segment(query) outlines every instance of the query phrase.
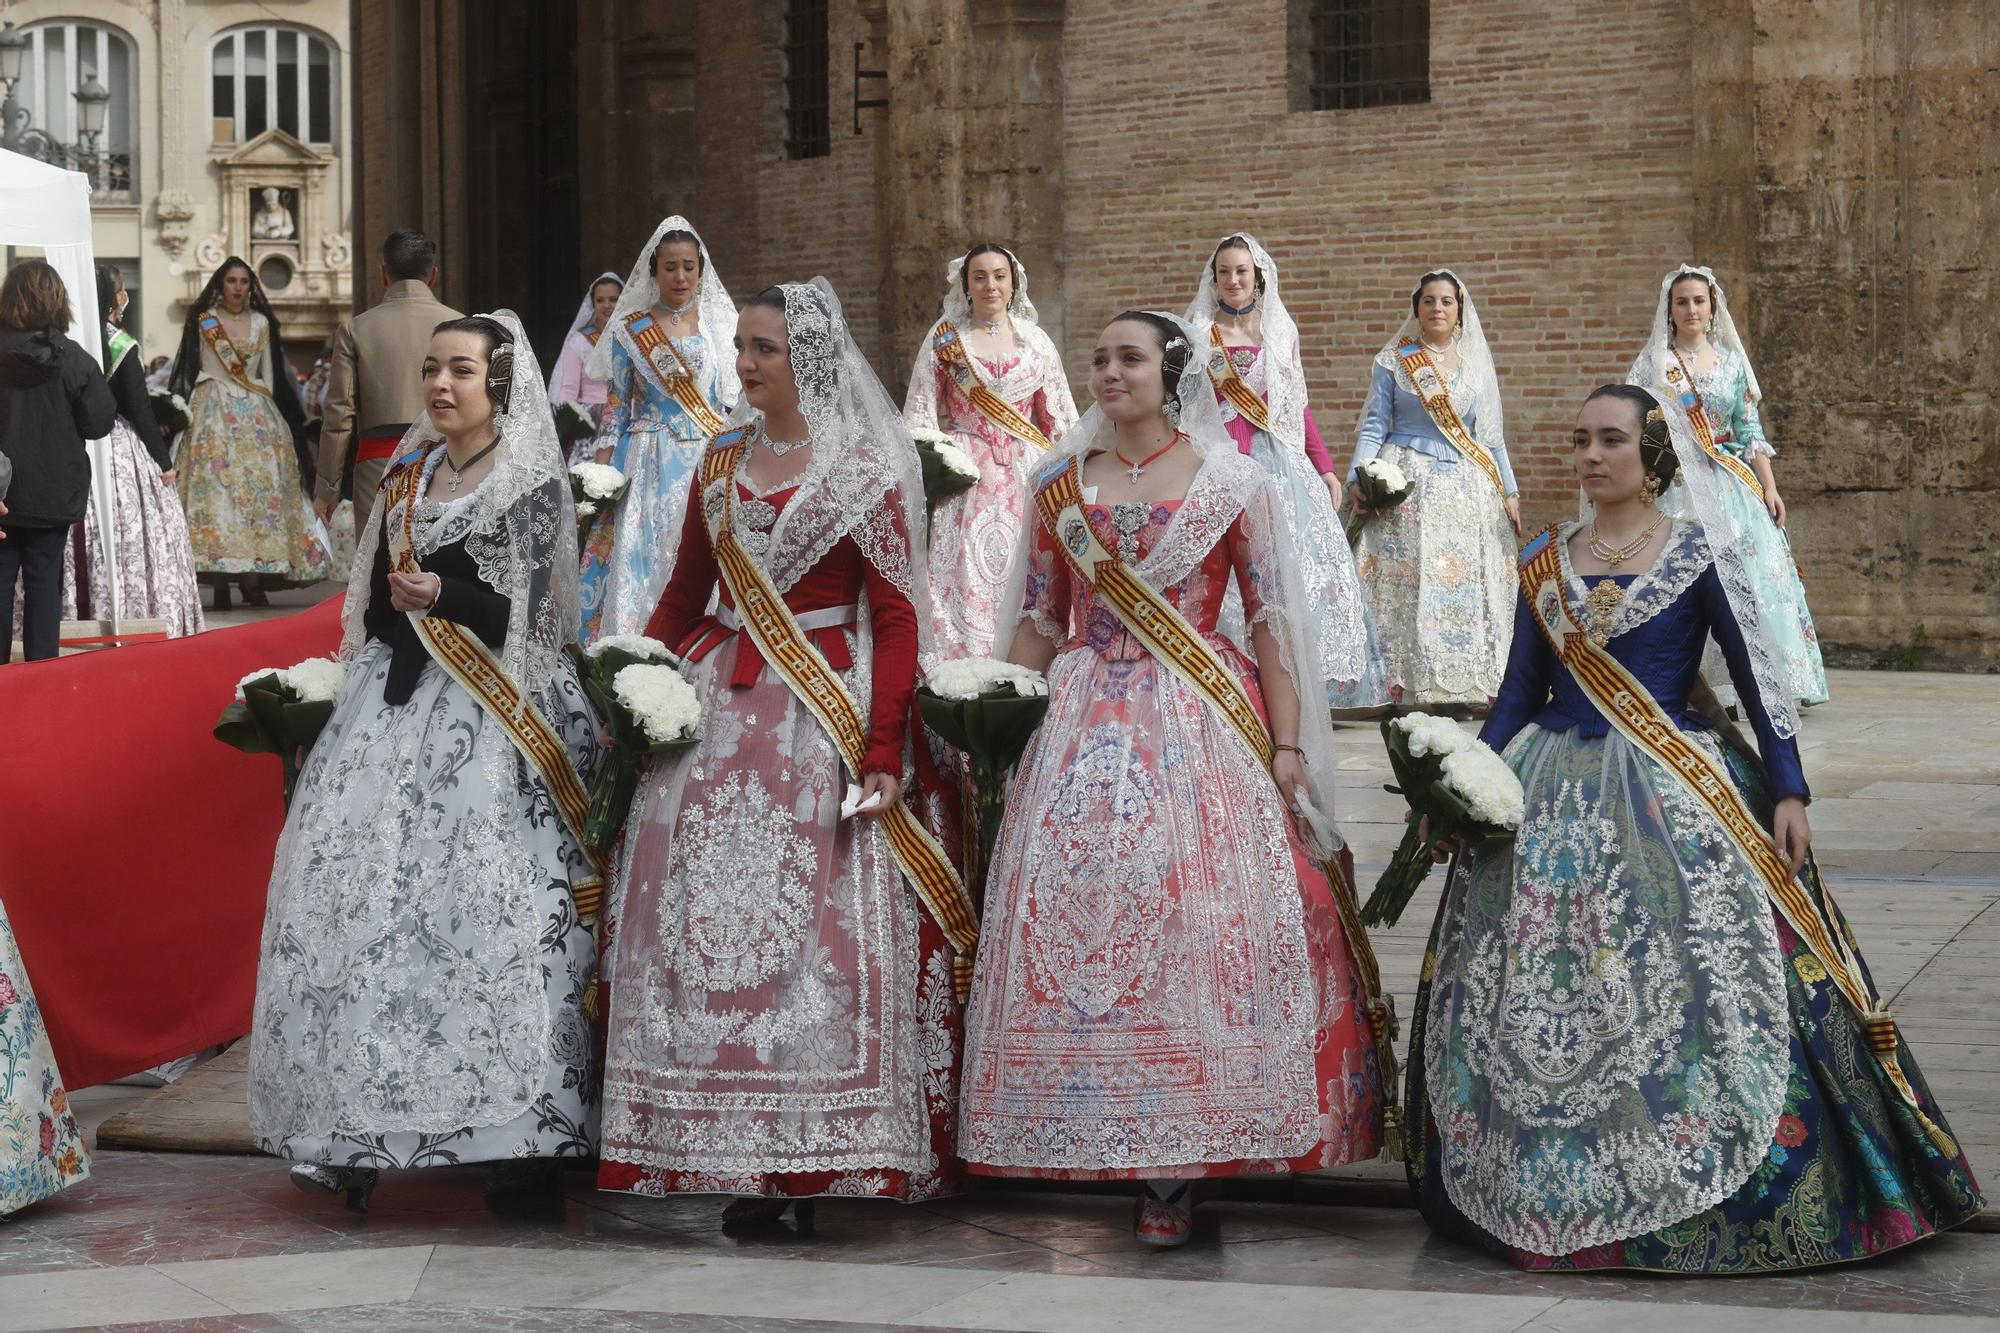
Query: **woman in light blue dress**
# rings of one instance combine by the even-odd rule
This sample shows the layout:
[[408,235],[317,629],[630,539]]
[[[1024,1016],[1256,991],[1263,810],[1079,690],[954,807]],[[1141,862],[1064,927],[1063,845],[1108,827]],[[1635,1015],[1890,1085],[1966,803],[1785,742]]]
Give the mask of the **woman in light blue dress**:
[[[1391,693],[1402,706],[1483,707],[1500,687],[1511,639],[1519,513],[1518,490],[1508,456],[1494,364],[1470,292],[1454,273],[1442,268],[1422,275],[1411,294],[1411,315],[1377,355],[1348,479],[1350,499],[1359,507],[1362,493],[1354,484],[1360,465],[1376,457],[1396,465],[1414,484],[1414,493],[1397,507],[1368,516],[1356,549],[1357,567],[1379,637]],[[1434,367],[1465,430],[1494,462],[1501,485],[1450,441],[1419,395],[1405,361],[1418,352]]]
[[[592,528],[583,556],[581,641],[587,644],[601,635],[642,633],[671,574],[692,477],[710,438],[710,427],[727,415],[740,393],[731,344],[737,313],[701,239],[686,219],[677,215],[661,221],[640,254],[608,325],[592,352],[585,374],[608,383],[604,417],[596,440],[595,461],[618,468],[630,483],[625,498]],[[680,375],[688,375],[714,415],[706,424],[671,394],[669,386]]]
[[[1681,265],[1664,277],[1651,335],[1631,366],[1628,382],[1680,401],[1689,412],[1702,411],[1714,448],[1737,466],[1713,460],[1703,448],[1682,465],[1714,476],[1719,497],[1749,544],[1747,563],[1766,608],[1770,635],[1781,654],[1793,697],[1805,705],[1824,702],[1829,697],[1822,653],[1785,527],[1788,515],[1770,464],[1776,452],[1764,435],[1758,408],[1762,393],[1722,289],[1711,269]],[[1703,662],[1703,674],[1724,704],[1733,706],[1738,702],[1723,659],[1712,648]]]

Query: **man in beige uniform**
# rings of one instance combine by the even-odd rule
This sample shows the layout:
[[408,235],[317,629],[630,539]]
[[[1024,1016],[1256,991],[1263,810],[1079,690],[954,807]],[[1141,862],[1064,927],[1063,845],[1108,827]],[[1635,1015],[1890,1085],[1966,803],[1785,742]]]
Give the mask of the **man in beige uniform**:
[[381,479],[407,428],[423,410],[422,365],[435,325],[461,315],[438,301],[432,291],[438,277],[436,245],[419,230],[398,228],[384,242],[381,277],[385,295],[375,307],[342,321],[332,341],[330,374],[319,443],[315,509],[324,521],[339,502],[344,469],[352,452],[354,517],[357,539],[365,529]]

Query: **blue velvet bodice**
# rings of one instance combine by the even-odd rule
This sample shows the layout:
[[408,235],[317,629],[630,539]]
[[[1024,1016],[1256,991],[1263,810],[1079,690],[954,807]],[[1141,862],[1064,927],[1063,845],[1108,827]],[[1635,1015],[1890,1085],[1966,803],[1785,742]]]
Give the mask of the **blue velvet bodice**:
[[[1761,704],[1746,642],[1711,562],[1659,610],[1608,640],[1605,649],[1642,682],[1683,731],[1713,730],[1707,719],[1689,707],[1689,697],[1699,677],[1706,640],[1712,635],[1722,651],[1770,777],[1772,798],[1810,797],[1795,739],[1778,736]],[[1553,731],[1575,731],[1586,738],[1606,736],[1612,727],[1571,673],[1559,664],[1524,595],[1519,597],[1511,652],[1503,683],[1479,739],[1499,751],[1528,723]],[[1688,535],[1683,531],[1661,556],[1662,563],[1687,549]],[[1612,576],[1629,592],[1643,575]],[[1582,582],[1592,586],[1604,576],[1592,576]]]

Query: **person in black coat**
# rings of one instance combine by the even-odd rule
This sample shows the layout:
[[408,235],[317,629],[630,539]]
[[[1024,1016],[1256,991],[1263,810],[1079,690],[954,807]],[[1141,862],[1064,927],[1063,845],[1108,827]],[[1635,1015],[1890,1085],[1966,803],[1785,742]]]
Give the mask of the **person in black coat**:
[[12,465],[13,475],[0,524],[0,634],[7,635],[0,663],[11,657],[16,577],[20,577],[24,601],[22,637],[27,661],[56,657],[60,621],[63,546],[71,526],[84,518],[91,473],[86,441],[109,433],[117,406],[105,378],[90,355],[66,335],[70,324],[69,299],[61,278],[45,260],[31,259],[14,266],[0,286],[0,451]]

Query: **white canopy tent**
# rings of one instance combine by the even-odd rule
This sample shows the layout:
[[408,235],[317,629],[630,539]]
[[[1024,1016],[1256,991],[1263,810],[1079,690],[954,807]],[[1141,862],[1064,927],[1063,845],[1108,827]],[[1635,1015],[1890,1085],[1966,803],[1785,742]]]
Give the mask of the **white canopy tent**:
[[[0,149],[0,245],[37,247],[62,279],[69,294],[72,319],[69,335],[101,365],[102,323],[98,309],[90,206],[91,184],[84,174],[60,168],[21,154]],[[96,440],[90,443],[97,520],[106,558],[115,561],[115,526],[111,509],[115,501],[108,461],[108,441]],[[122,625],[122,607],[117,578],[109,580],[112,604],[109,610],[114,634]]]

